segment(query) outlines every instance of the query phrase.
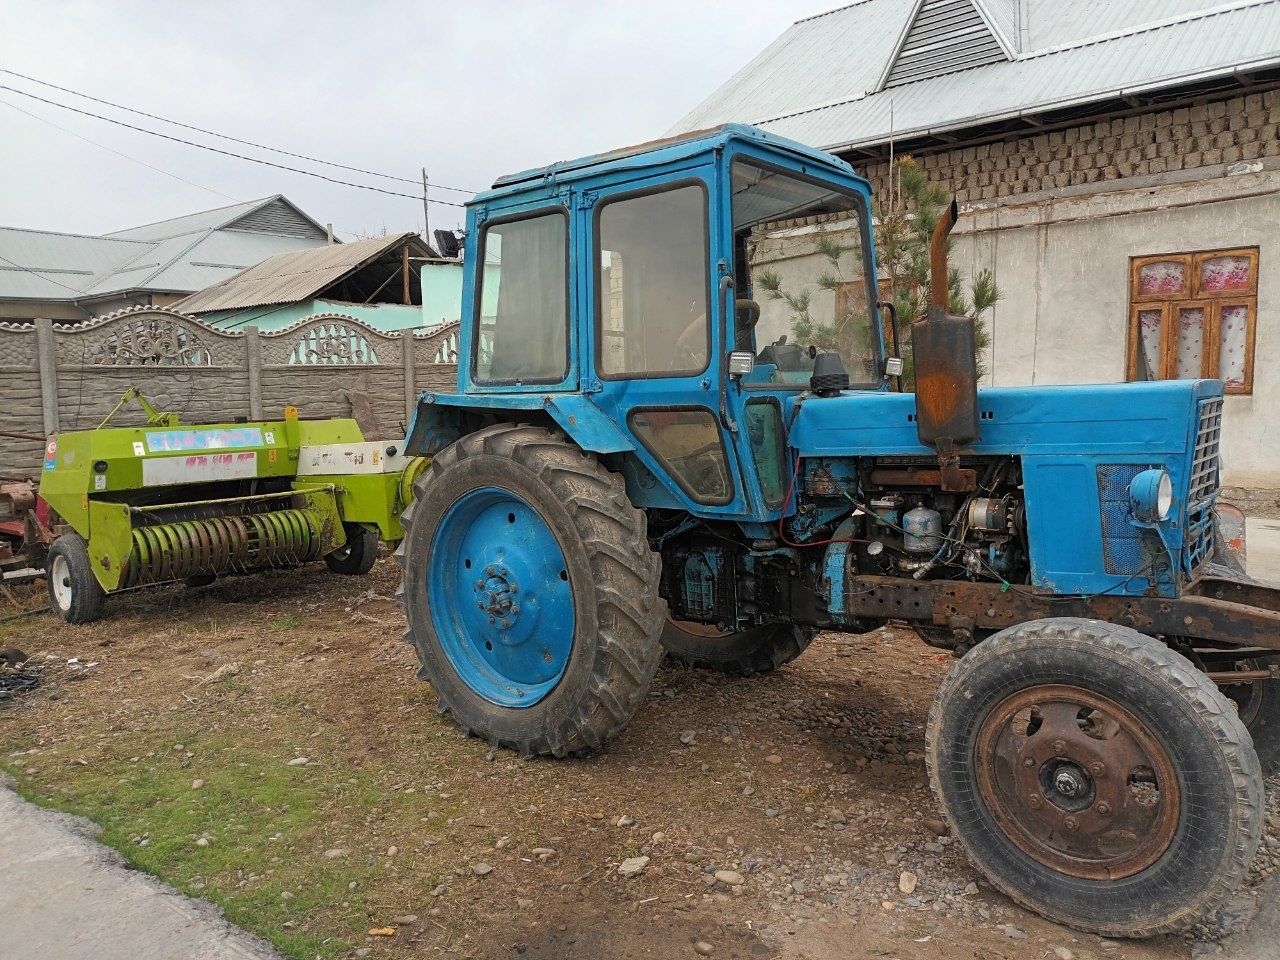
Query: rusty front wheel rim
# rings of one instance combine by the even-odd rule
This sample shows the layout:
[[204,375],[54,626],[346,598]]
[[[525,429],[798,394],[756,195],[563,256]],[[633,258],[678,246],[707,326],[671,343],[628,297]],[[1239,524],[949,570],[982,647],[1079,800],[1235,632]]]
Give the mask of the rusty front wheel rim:
[[1135,875],[1153,865],[1173,843],[1179,816],[1180,794],[1176,773],[1165,749],[1142,721],[1110,698],[1072,685],[1040,685],[1015,693],[994,707],[978,731],[975,760],[979,793],[1003,834],[1023,852],[1041,864],[1066,875],[1095,880],[1113,880]]

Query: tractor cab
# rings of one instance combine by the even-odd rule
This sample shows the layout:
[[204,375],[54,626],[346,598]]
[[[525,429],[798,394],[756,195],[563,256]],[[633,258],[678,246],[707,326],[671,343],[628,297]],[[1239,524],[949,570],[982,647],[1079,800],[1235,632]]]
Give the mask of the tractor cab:
[[885,389],[886,340],[876,302],[868,185],[844,161],[746,126],[730,125],[504,177],[469,205],[458,395],[430,397],[428,407],[536,411],[559,424],[583,449],[606,457],[626,477],[629,496],[638,506],[680,509],[698,516],[751,521],[777,520],[787,484],[783,425],[794,398],[811,387],[816,363],[841,387]]

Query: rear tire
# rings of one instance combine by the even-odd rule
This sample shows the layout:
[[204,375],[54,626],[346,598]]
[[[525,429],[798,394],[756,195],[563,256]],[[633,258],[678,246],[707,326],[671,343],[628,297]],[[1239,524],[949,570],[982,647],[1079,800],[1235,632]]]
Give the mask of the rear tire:
[[49,549],[46,561],[46,580],[50,606],[54,613],[65,622],[75,624],[87,623],[100,618],[103,609],[105,593],[93,572],[85,540],[77,533],[67,533],[58,537]]
[[1180,930],[1212,914],[1234,892],[1257,848],[1263,824],[1263,781],[1252,743],[1233,706],[1192,663],[1159,642],[1129,628],[1093,620],[1056,618],[1022,624],[998,633],[965,655],[946,678],[930,713],[926,742],[931,784],[956,836],[993,885],[1022,905],[1060,923],[1105,937],[1143,937]]
[[422,666],[419,675],[435,687],[438,711],[451,714],[463,731],[524,754],[566,756],[601,747],[627,724],[644,699],[661,657],[660,635],[667,607],[658,594],[660,563],[647,542],[645,515],[628,502],[623,481],[559,434],[536,426],[503,424],[468,435],[437,455],[415,484],[415,499],[404,515],[406,535],[395,556],[405,571],[400,592],[408,623],[406,638],[416,649]]
[[325,562],[331,572],[346,575],[363,575],[371,570],[378,557],[379,540],[378,531],[353,524],[346,524],[347,543],[324,557]]
[[[1219,688],[1236,706],[1240,717],[1249,732],[1264,775],[1269,778],[1280,772],[1280,680],[1268,680],[1231,685],[1224,685]],[[1280,660],[1274,656],[1240,661],[1238,665],[1241,670],[1263,669]]]
[[732,675],[749,676],[773,672],[798,657],[812,641],[817,630],[784,623],[771,624],[720,636],[710,632],[697,630],[700,625],[668,619],[663,632],[662,643],[671,659],[686,666],[717,671]]

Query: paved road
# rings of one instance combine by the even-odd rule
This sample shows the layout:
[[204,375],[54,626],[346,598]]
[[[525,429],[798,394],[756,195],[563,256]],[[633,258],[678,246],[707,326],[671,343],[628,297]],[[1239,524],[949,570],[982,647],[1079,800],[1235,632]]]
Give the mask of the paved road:
[[272,947],[227,923],[215,906],[188,898],[143,873],[126,868],[118,854],[93,840],[96,829],[90,822],[30,805],[0,782],[0,956],[14,960],[279,960],[280,956]]
[[1256,578],[1280,584],[1280,520],[1248,518],[1246,522],[1247,567],[1249,573]]

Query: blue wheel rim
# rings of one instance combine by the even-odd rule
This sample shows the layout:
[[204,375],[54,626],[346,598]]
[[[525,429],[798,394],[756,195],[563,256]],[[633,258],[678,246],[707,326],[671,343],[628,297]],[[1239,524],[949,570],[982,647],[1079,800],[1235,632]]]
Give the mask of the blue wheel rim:
[[543,518],[519,496],[502,488],[486,487],[470,490],[449,507],[439,523],[429,559],[427,579],[429,613],[443,652],[460,679],[473,691],[498,706],[525,708],[540,702],[555,688],[566,670],[572,651],[576,617],[572,587],[561,546]]

